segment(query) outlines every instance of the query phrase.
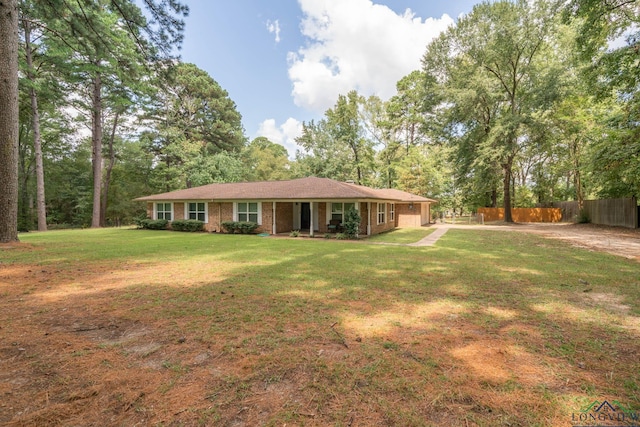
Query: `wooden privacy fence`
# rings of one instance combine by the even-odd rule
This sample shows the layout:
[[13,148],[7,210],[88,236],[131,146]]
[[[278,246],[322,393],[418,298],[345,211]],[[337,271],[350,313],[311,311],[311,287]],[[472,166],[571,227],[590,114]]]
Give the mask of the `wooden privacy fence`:
[[[512,208],[511,211],[513,220],[516,222],[560,222],[562,219],[562,210],[559,208]],[[504,208],[478,208],[478,214],[483,214],[485,222],[497,221],[504,220]]]
[[[596,200],[587,200],[583,202],[583,209],[590,222],[595,224],[633,228],[640,228],[640,208],[635,197],[627,198]],[[580,211],[577,200],[566,202],[554,202],[551,208],[512,208],[512,217],[515,222],[577,222]],[[486,222],[504,220],[504,208],[478,208],[478,214],[483,214]]]
[[[604,199],[602,200],[587,200],[583,202],[583,209],[591,223],[604,225],[625,227],[630,228],[638,228],[640,224],[638,221],[639,210],[636,198],[632,197],[630,198]],[[561,209],[563,214],[563,221],[576,221],[579,214],[579,207],[577,201],[571,201],[569,202],[557,202],[553,203],[553,207]]]

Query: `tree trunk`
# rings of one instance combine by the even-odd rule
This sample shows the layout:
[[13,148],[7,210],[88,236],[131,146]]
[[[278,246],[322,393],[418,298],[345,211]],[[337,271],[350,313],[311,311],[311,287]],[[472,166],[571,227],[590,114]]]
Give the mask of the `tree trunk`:
[[93,184],[93,202],[92,221],[91,228],[100,228],[101,210],[102,168],[102,117],[101,76],[99,72],[93,77],[92,110],[92,152]]
[[411,146],[415,145],[415,138],[416,128],[415,123],[411,123],[409,127],[409,132],[408,143],[406,149],[407,154],[409,154],[410,149],[410,145]]
[[[33,84],[29,91],[32,113],[32,122],[34,137],[34,146],[36,170],[36,203],[38,231],[47,231],[46,213],[45,190],[43,164],[43,158],[40,129],[40,125],[38,103],[37,93]],[[35,77],[33,73],[33,64],[30,33],[31,35],[30,22],[27,20],[23,20],[23,24],[25,36],[27,71],[27,78],[35,85]]]
[[579,147],[579,140],[575,139],[572,145],[572,150],[574,173],[573,175],[574,179],[574,185],[576,194],[576,198],[578,202],[579,210],[582,210],[584,206],[584,197],[582,189],[581,177],[580,170]]
[[32,224],[31,220],[33,215],[29,211],[30,208],[28,187],[31,167],[28,164],[27,157],[22,148],[19,144],[18,172],[19,186],[19,195],[18,226],[18,231],[28,231]]
[[111,177],[113,167],[115,163],[115,152],[113,147],[116,130],[118,125],[119,117],[120,113],[116,111],[112,128],[111,133],[108,144],[109,152],[109,163],[107,164],[102,197],[101,216],[101,226],[105,227],[106,223],[106,215],[108,200],[108,196]]
[[18,241],[17,223],[18,213],[18,136],[19,132],[18,103],[18,0],[0,0],[0,126],[0,243],[5,243]]
[[357,177],[357,183],[358,185],[362,185],[362,174],[357,149],[352,147],[354,154],[355,161],[356,165]]
[[504,211],[504,221],[508,223],[513,223],[513,220],[511,212],[511,191],[512,167],[512,160],[510,159],[503,165],[504,177],[504,182],[503,180],[504,188],[503,187],[504,195],[504,205],[503,203]]

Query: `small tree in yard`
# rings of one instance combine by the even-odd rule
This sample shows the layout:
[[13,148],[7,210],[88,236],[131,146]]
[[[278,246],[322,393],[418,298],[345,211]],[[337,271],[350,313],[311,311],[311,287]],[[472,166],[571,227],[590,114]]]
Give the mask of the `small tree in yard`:
[[361,218],[358,212],[355,208],[350,208],[345,214],[343,225],[343,230],[345,235],[350,239],[354,239],[358,237],[359,229]]

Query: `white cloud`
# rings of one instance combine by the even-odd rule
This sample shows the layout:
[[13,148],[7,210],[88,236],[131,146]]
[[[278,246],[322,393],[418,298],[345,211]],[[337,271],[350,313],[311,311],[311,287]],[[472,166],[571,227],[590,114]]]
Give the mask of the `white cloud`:
[[275,42],[278,43],[281,41],[280,34],[281,29],[280,28],[279,22],[278,20],[272,21],[268,20],[266,25],[268,30],[270,34],[275,34]]
[[302,135],[302,123],[294,118],[289,118],[284,123],[277,127],[276,121],[273,119],[264,120],[260,125],[256,137],[262,136],[267,138],[271,141],[284,146],[287,150],[289,154],[289,157],[293,158],[297,147],[294,139]]
[[338,95],[356,89],[362,95],[377,95],[385,99],[394,94],[396,82],[412,71],[420,68],[420,62],[428,43],[442,31],[454,22],[447,14],[438,19],[430,18],[423,20],[408,9],[400,16],[384,5],[373,4],[371,0],[298,0],[304,16],[301,23],[301,32],[307,39],[307,44],[296,52],[289,52],[289,77],[293,84],[292,96],[296,105],[320,113],[334,105]]

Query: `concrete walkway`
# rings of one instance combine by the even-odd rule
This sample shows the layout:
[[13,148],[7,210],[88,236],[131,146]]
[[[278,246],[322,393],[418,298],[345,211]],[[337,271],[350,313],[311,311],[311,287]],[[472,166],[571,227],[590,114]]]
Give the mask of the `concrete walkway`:
[[432,233],[417,242],[406,245],[411,246],[417,247],[424,246],[432,246],[438,241],[440,237],[444,235],[450,228],[448,224],[435,224],[432,227],[436,228]]

